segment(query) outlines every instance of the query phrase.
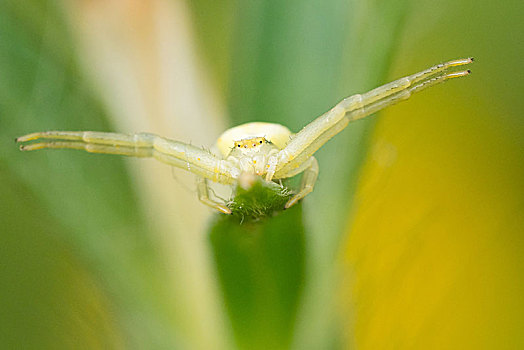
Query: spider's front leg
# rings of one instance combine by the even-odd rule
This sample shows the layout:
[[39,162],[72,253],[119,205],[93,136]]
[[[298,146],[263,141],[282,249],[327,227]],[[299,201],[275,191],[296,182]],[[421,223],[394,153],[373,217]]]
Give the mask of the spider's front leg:
[[307,125],[303,129],[293,136],[286,146],[275,156],[269,159],[270,168],[267,173],[266,180],[282,177],[305,162],[323,145],[341,131],[352,121],[361,119],[394,104],[409,98],[412,94],[448,80],[469,75],[469,70],[456,70],[456,68],[473,62],[472,58],[454,60],[434,66],[422,71],[394,81],[363,94],[358,94],[345,98],[330,110]]
[[[405,100],[415,93],[448,80],[469,75],[469,70],[460,70],[456,68],[473,62],[473,58],[465,58],[451,61],[431,67],[422,71],[391,82],[368,92],[347,97],[330,110],[307,125],[290,139],[286,146],[268,159],[268,169],[266,175],[266,181],[293,176],[303,170],[305,170],[303,186],[299,192],[286,204],[286,208],[292,205],[309,193],[312,189],[318,172],[318,166],[315,161],[311,159],[314,153],[328,141],[340,132],[352,121],[361,119],[396,103]],[[307,169],[303,168],[307,164]]]
[[[229,162],[219,158],[205,150],[185,143],[172,140],[149,133],[140,133],[128,135],[124,134],[86,131],[48,131],[35,133],[19,137],[16,141],[22,143],[20,149],[24,151],[30,151],[44,149],[78,149],[93,153],[112,154],[136,157],[152,157],[166,164],[177,167],[219,183],[228,184],[235,183],[239,171]],[[33,143],[30,141],[38,141]]]

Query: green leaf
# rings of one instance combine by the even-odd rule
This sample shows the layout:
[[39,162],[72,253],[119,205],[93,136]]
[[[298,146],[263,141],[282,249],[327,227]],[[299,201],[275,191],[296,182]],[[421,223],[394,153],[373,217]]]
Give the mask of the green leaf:
[[[209,233],[226,308],[230,318],[238,347],[242,349],[286,349],[291,343],[297,311],[301,298],[305,276],[305,231],[303,226],[301,205],[299,204],[287,210],[278,212],[274,216],[255,220],[245,220],[240,222],[237,216],[219,216]],[[246,193],[249,197],[263,200],[262,186],[252,192]]]

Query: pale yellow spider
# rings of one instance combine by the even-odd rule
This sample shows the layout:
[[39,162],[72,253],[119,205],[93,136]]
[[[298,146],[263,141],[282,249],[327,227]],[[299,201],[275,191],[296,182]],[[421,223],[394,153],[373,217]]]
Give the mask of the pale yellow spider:
[[162,162],[184,169],[198,176],[197,189],[199,199],[205,204],[226,214],[232,214],[231,209],[224,203],[217,202],[209,197],[208,180],[229,185],[236,184],[245,177],[263,176],[267,182],[291,177],[303,172],[301,188],[285,203],[285,208],[289,208],[312,191],[319,171],[317,160],[312,155],[329,140],[345,128],[349,122],[363,118],[397,102],[407,99],[413,93],[450,79],[468,75],[470,71],[452,71],[453,67],[465,65],[472,62],[474,58],[468,58],[450,61],[389,83],[363,94],[354,95],[344,99],[330,110],[307,125],[295,135],[283,125],[258,122],[244,124],[225,131],[217,140],[217,145],[220,155],[216,155],[204,149],[149,133],[125,134],[86,131],[82,132],[54,131],[33,133],[18,138],[17,143],[40,139],[48,139],[52,141],[20,145],[20,149],[25,151],[52,148],[80,149],[95,153],[115,154],[139,157],[153,157]]

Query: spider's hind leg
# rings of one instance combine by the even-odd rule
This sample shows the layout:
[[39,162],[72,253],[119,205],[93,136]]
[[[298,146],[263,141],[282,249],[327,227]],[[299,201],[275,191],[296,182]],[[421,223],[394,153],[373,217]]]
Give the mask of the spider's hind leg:
[[224,203],[220,203],[209,198],[209,190],[208,186],[207,179],[201,177],[197,177],[197,187],[198,197],[200,201],[204,204],[225,214],[231,214],[232,212]]
[[319,170],[318,162],[314,157],[310,157],[306,162],[307,163],[307,167],[304,171],[302,176],[301,185],[299,192],[292,196],[285,205],[286,210],[287,209],[296,204],[299,200],[303,198],[307,195],[312,192],[318,176]]

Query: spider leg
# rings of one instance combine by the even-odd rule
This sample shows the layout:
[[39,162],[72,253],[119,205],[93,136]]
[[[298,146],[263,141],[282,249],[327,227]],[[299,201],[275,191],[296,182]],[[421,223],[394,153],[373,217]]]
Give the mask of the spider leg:
[[344,99],[329,111],[308,124],[290,140],[286,147],[270,160],[269,164],[274,164],[266,176],[266,180],[270,180],[275,176],[285,177],[284,174],[308,160],[320,147],[345,128],[350,121],[361,119],[378,111],[408,98],[414,93],[450,79],[466,76],[471,71],[449,71],[455,67],[465,65],[474,61],[471,57],[447,62],[394,81],[363,94],[354,95]]
[[49,131],[30,134],[20,137],[15,141],[24,143],[35,140],[45,140],[41,142],[20,145],[20,150],[27,151],[45,149],[78,149],[93,153],[113,154],[137,157],[152,157],[160,161],[186,170],[214,181],[226,184],[233,183],[238,174],[236,168],[227,161],[220,159],[208,152],[197,147],[168,139],[150,133],[139,133],[131,135],[99,132],[89,132]]
[[307,166],[303,173],[301,181],[301,187],[298,193],[297,193],[292,197],[289,200],[285,205],[286,210],[292,206],[307,195],[312,192],[318,176],[319,170],[318,162],[314,157],[310,157],[304,164],[307,164]]
[[100,144],[91,144],[83,142],[73,141],[52,141],[50,142],[40,142],[27,145],[21,145],[20,148],[23,151],[30,151],[44,149],[70,149],[83,150],[91,153],[110,154],[140,157],[152,157],[152,150],[149,148],[135,148],[123,146],[115,146]]
[[208,180],[204,178],[199,176],[197,178],[197,187],[198,197],[201,202],[208,206],[221,212],[225,214],[231,214],[232,212],[226,205],[213,200],[209,198],[209,190],[207,181]]

